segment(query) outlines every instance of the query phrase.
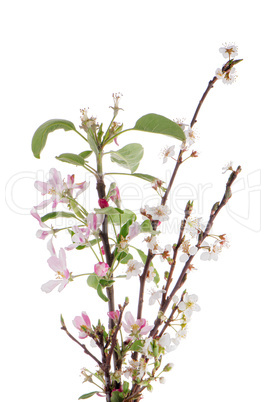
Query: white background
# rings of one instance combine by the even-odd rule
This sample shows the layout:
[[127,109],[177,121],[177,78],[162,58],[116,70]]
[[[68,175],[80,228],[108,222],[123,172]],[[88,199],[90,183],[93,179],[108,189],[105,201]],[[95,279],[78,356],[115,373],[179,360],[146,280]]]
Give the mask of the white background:
[[[221,169],[230,159],[243,167],[242,175],[234,186],[234,195],[228,208],[221,212],[215,227],[218,234],[226,232],[231,236],[231,246],[217,262],[195,264],[198,270],[190,275],[186,285],[189,293],[197,293],[202,311],[193,316],[188,337],[169,358],[176,366],[168,376],[166,385],[155,385],[154,393],[145,395],[147,401],[158,401],[162,399],[212,402],[265,400],[265,262],[263,258],[264,241],[262,184],[264,180],[265,51],[265,36],[263,2],[256,0],[250,2],[234,1],[227,3],[208,1],[101,1],[77,0],[11,1],[1,7],[1,32],[2,44],[1,59],[1,169],[3,193],[1,240],[2,249],[1,272],[1,355],[2,375],[1,398],[7,402],[26,400],[30,402],[73,402],[82,394],[95,389],[82,383],[79,374],[83,366],[93,367],[79,348],[68,339],[60,329],[59,317],[62,312],[70,330],[75,333],[71,320],[85,309],[94,322],[104,306],[94,298],[93,291],[81,279],[70,285],[60,294],[56,290],[48,296],[40,291],[41,284],[54,277],[46,262],[49,255],[45,242],[35,238],[38,223],[29,214],[31,207],[40,201],[33,186],[34,180],[43,179],[51,167],[61,170],[63,175],[75,173],[79,181],[83,180],[83,171],[55,160],[54,156],[64,152],[79,152],[85,149],[82,140],[72,133],[58,132],[51,134],[40,160],[34,159],[30,147],[32,135],[39,125],[51,118],[69,119],[79,126],[79,109],[89,106],[92,114],[107,125],[112,114],[112,93],[120,91],[123,95],[118,121],[123,121],[126,128],[132,126],[139,117],[150,112],[162,114],[172,119],[185,117],[189,123],[200,98],[217,67],[221,67],[225,60],[218,51],[223,42],[235,41],[239,48],[239,57],[245,60],[237,66],[238,77],[236,83],[229,87],[218,81],[203,106],[198,119],[197,130],[200,136],[196,147],[201,153],[199,159],[188,161],[180,170],[170,203],[174,214],[178,216],[182,196],[195,199],[195,214],[207,219],[210,207],[222,197],[227,176],[221,174]],[[129,142],[142,142],[145,148],[145,156],[138,171],[167,178],[174,163],[170,161],[166,166],[158,157],[161,147],[175,143],[166,137],[128,133],[118,141],[121,146]],[[139,197],[147,197],[145,183],[137,181],[132,186],[118,177],[126,198],[137,199],[123,206],[139,208]],[[68,266],[75,273],[80,272],[77,264],[89,264],[87,254],[68,252]],[[59,238],[55,244],[57,248],[69,244],[69,239]],[[176,236],[171,231],[167,241],[175,242]],[[94,183],[92,179],[88,195],[94,192]],[[117,293],[117,302],[122,302],[122,294]]]

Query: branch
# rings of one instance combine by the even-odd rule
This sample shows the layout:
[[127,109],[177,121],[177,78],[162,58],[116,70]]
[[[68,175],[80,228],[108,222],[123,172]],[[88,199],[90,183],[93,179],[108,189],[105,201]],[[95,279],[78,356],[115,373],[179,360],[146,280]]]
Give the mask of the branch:
[[102,362],[101,362],[87,349],[85,345],[80,343],[74,336],[70,334],[66,327],[65,323],[62,323],[62,325],[61,329],[64,330],[69,337],[71,339],[75,342],[83,349],[85,354],[89,355],[98,365],[102,370]]
[[[226,184],[226,187],[224,195],[220,203],[216,203],[213,207],[210,215],[209,220],[206,226],[205,231],[200,233],[196,247],[199,249],[202,243],[208,235],[213,225],[215,219],[220,211],[228,202],[232,195],[231,187],[238,175],[241,171],[241,167],[238,166],[237,170],[232,172]],[[192,261],[196,254],[190,256],[186,262],[182,271],[171,293],[160,308],[160,312],[163,314],[165,313],[173,297],[183,284],[186,278],[187,271]],[[156,334],[158,329],[162,322],[162,320],[157,317],[154,323],[154,326],[149,335],[154,337]]]

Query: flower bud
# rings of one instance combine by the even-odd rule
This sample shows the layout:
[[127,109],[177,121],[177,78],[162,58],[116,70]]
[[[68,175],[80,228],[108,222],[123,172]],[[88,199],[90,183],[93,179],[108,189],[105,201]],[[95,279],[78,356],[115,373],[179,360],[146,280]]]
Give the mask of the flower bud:
[[164,367],[163,371],[166,372],[167,372],[171,371],[174,366],[174,364],[173,363],[169,363]]

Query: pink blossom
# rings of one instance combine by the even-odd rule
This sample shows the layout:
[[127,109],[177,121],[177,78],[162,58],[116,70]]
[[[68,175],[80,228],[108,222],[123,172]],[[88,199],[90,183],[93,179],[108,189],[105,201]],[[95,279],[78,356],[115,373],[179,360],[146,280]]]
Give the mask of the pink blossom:
[[108,264],[103,262],[100,262],[94,265],[94,271],[96,274],[97,275],[103,277],[101,276],[105,276],[109,268],[109,265]]
[[114,195],[110,196],[110,199],[115,203],[118,208],[122,207],[121,206],[121,199],[119,190],[117,186],[116,186],[114,190]]
[[141,232],[141,228],[139,223],[137,222],[133,222],[129,227],[129,231],[127,237],[128,240],[132,240],[134,238]]
[[108,318],[110,318],[115,321],[117,322],[120,316],[120,311],[118,310],[114,310],[116,311],[111,311],[106,314],[110,317]]
[[74,175],[67,177],[67,182],[63,181],[60,173],[55,168],[51,168],[49,174],[49,180],[46,182],[36,181],[34,184],[37,190],[41,192],[42,196],[47,194],[51,196],[51,198],[46,200],[42,202],[34,208],[38,209],[42,209],[52,203],[53,210],[59,203],[69,203],[69,199],[66,197],[70,196],[73,197],[73,189],[79,189],[76,195],[77,196],[84,191],[85,191],[89,184],[84,182],[77,184],[74,183]]
[[99,203],[100,208],[105,208],[109,206],[109,204],[107,200],[103,198],[98,200],[98,205]]
[[153,327],[148,325],[146,319],[142,318],[135,320],[131,312],[127,312],[125,315],[125,322],[122,323],[124,330],[132,336],[137,337],[140,335],[144,335],[148,334]]
[[94,236],[98,236],[98,232],[99,226],[103,223],[104,219],[104,214],[100,214],[90,213],[87,217],[87,224],[89,228]]
[[86,312],[82,312],[81,316],[76,316],[73,321],[73,325],[80,331],[79,336],[80,339],[84,339],[85,338],[89,335],[91,327],[91,323],[89,318]]
[[73,243],[65,248],[67,250],[71,250],[81,245],[85,245],[88,244],[88,238],[90,234],[90,230],[88,227],[84,228],[81,228],[77,226],[73,226],[72,229],[74,233],[71,238],[73,242]]
[[39,230],[36,232],[36,236],[41,239],[43,240],[50,234],[55,234],[56,230],[54,230],[51,226],[51,228],[48,226],[43,222],[42,221],[40,216],[37,212],[36,208],[32,208],[32,209],[30,212],[33,217],[38,220],[40,226],[43,228],[50,229],[47,231]]
[[71,280],[72,280],[71,275],[67,268],[66,261],[66,255],[64,249],[60,247],[59,253],[59,257],[57,257],[52,241],[50,240],[47,245],[47,247],[51,254],[51,257],[47,261],[50,268],[57,273],[57,280],[51,280],[46,283],[42,285],[41,290],[49,294],[56,286],[59,286],[58,290],[60,293]]

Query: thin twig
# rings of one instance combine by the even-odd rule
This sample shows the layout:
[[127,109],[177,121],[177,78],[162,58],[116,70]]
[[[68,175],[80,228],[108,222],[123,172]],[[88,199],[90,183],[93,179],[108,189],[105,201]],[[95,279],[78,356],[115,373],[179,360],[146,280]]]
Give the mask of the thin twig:
[[[205,231],[200,233],[196,247],[199,249],[202,243],[208,235],[213,225],[215,219],[220,211],[227,203],[232,196],[231,187],[238,175],[241,171],[241,167],[238,166],[237,170],[232,172],[226,184],[226,187],[224,195],[220,203],[218,204],[214,204],[215,207],[212,208],[209,220],[206,226]],[[186,262],[182,271],[170,295],[165,300],[163,305],[161,305],[160,311],[163,315],[165,313],[173,297],[183,284],[185,280],[187,272],[192,261],[196,254],[190,256]],[[157,317],[154,323],[154,326],[149,335],[150,336],[156,336],[157,331],[163,320]]]
[[65,325],[64,323],[61,328],[63,330],[64,330],[69,337],[71,339],[75,342],[83,349],[85,354],[89,355],[98,365],[101,369],[102,367],[102,362],[101,362],[87,349],[85,345],[80,343],[72,334],[70,334]]

